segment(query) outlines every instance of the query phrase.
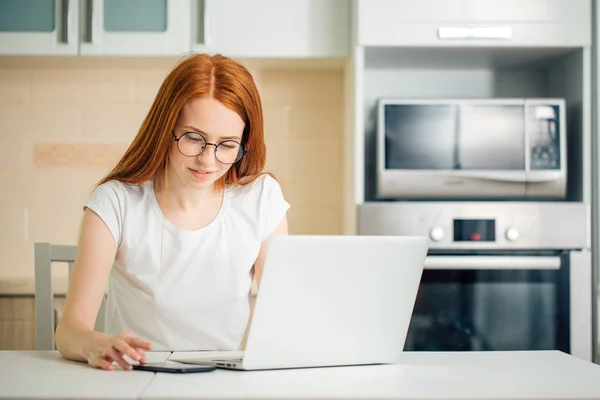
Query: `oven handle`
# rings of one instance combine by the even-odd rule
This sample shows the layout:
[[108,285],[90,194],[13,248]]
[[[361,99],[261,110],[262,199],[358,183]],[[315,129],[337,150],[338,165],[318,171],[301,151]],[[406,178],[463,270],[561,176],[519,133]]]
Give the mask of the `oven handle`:
[[507,270],[559,270],[561,263],[560,257],[554,256],[441,256],[435,255],[426,257],[424,265],[424,269],[433,269],[480,270],[498,269]]

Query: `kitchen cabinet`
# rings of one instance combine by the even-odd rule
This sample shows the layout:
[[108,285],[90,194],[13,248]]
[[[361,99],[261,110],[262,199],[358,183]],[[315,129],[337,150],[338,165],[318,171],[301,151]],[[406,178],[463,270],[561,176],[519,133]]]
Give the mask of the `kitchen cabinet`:
[[0,54],[11,55],[76,55],[78,51],[78,24],[79,0],[1,0],[0,5]]
[[271,58],[344,57],[349,56],[351,0],[126,0],[1,0],[0,5],[0,55],[164,56],[180,56],[189,51],[220,53],[233,57],[256,58]]
[[190,0],[1,0],[0,5],[0,54],[11,55],[116,55],[152,56],[180,55],[190,50],[191,45],[190,30]]
[[591,44],[591,0],[418,0],[356,0],[357,30],[357,41],[359,45],[370,46],[528,46],[558,47],[563,46],[587,46]]
[[84,6],[83,32],[80,50],[81,55],[181,55],[189,50],[191,45],[190,30],[190,0],[87,0]]
[[[198,3],[203,3],[204,9],[196,13],[198,24],[195,28],[193,50],[198,51],[213,51],[234,57],[285,57],[346,57],[349,51],[350,0],[344,0],[206,0]],[[208,24],[202,24],[206,20]]]

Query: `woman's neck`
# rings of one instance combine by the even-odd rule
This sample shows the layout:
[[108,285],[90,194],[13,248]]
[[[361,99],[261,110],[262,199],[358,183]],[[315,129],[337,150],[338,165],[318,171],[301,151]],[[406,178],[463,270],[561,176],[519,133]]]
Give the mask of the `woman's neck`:
[[160,185],[156,188],[155,193],[161,207],[165,211],[172,211],[188,213],[192,213],[200,209],[203,209],[210,205],[215,205],[215,203],[221,203],[224,191],[215,189],[213,186],[203,189],[194,188],[187,186],[174,174],[170,174],[163,179]]

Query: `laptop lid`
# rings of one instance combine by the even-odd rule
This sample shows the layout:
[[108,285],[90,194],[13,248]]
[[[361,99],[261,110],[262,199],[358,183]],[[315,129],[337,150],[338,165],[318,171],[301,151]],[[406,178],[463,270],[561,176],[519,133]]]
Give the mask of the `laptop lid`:
[[366,236],[277,236],[272,239],[266,261],[247,342],[243,365],[245,369],[295,368],[303,367],[392,363],[398,359],[403,349],[418,289],[429,241],[424,237]]

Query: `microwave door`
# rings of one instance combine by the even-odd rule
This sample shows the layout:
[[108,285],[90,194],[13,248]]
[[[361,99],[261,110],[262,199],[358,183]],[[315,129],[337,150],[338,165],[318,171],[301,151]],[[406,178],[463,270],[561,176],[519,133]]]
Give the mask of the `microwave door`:
[[384,113],[385,123],[385,130],[380,132],[380,156],[383,162],[382,169],[387,170],[435,170],[448,171],[456,168],[456,146],[458,107],[454,105],[440,104],[423,105],[401,104],[386,104]]
[[525,116],[522,104],[474,105],[462,104],[460,111],[460,123],[458,143],[458,168],[465,171],[493,171],[508,176],[507,172],[525,176]]

